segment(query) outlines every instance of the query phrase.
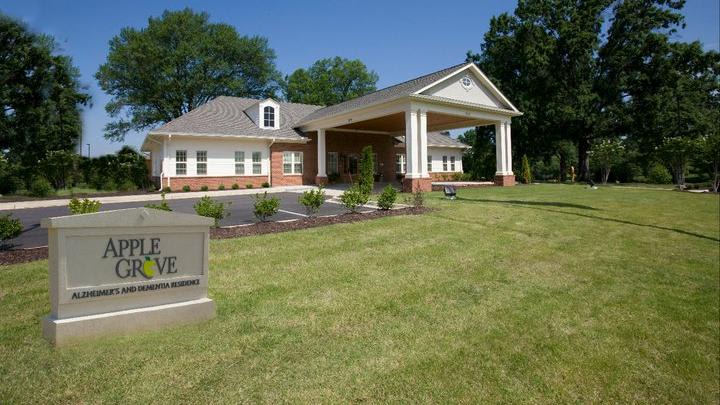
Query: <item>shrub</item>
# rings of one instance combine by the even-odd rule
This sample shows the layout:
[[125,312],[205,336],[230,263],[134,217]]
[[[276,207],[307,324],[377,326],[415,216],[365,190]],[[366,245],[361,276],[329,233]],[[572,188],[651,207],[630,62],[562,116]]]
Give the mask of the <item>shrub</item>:
[[316,190],[308,190],[304,192],[298,199],[299,203],[305,206],[307,213],[311,216],[316,215],[320,208],[325,202],[325,193],[321,186]]
[[659,163],[653,163],[648,170],[647,181],[651,183],[658,184],[668,184],[672,182],[672,177],[666,167]]
[[98,212],[100,208],[101,204],[98,200],[91,200],[86,198],[82,200],[74,198],[69,201],[68,208],[71,214],[74,215],[92,213]]
[[226,206],[231,204],[230,202],[226,203],[214,200],[208,196],[203,196],[194,206],[196,213],[201,216],[209,217],[214,219],[214,227],[218,227],[220,220],[230,215]]
[[270,217],[274,215],[279,211],[280,201],[279,199],[273,196],[268,199],[267,192],[262,193],[264,194],[256,194],[255,197],[254,210],[254,214],[260,221],[264,222]]
[[386,185],[379,197],[377,205],[382,210],[387,210],[391,209],[394,205],[397,198],[397,192],[394,187],[390,185]]
[[204,186],[201,186],[201,191],[208,191],[209,189],[210,188],[206,185],[202,185]]
[[335,183],[339,181],[341,177],[339,173],[329,173],[328,176],[328,182],[331,183]]
[[21,179],[12,175],[7,176],[0,176],[0,195],[5,195],[14,194],[20,189],[24,187],[23,183]]
[[238,184],[237,183],[233,183],[231,187],[234,190],[238,190],[240,188]]
[[172,211],[166,200],[165,192],[161,192],[161,202],[158,204],[150,203],[145,205],[146,208],[157,209],[167,211]]
[[218,190],[225,190],[225,188],[224,184],[220,184],[218,188]]
[[190,186],[189,185],[185,185],[182,187],[182,191],[185,192],[190,192],[191,190]]
[[532,173],[529,162],[527,156],[528,155],[523,155],[522,159],[521,178],[523,183],[525,184],[529,184],[532,182],[533,178]]
[[369,196],[372,193],[374,184],[374,160],[372,148],[371,146],[365,146],[361,152],[361,158],[359,171],[358,186],[362,192]]
[[340,197],[340,199],[343,204],[350,212],[355,213],[357,212],[358,208],[366,204],[369,199],[369,195],[363,192],[358,185],[353,185],[344,192]]
[[253,188],[253,184],[249,183],[246,184],[246,189],[251,189]]
[[271,185],[267,182],[263,182],[262,185],[263,188],[269,188],[270,186]]
[[32,182],[30,188],[30,195],[37,197],[45,197],[49,195],[54,193],[54,190],[48,180],[43,177],[36,177]]
[[20,235],[22,231],[22,224],[20,220],[11,216],[11,214],[8,214],[0,216],[0,251],[10,246],[6,242]]
[[132,180],[126,179],[128,180],[125,180],[117,187],[118,191],[136,191],[137,187],[134,182],[130,181]]
[[170,193],[172,191],[171,187],[167,186],[165,187],[163,187],[162,190],[163,193]]
[[413,207],[417,208],[421,208],[424,207],[424,193],[421,191],[417,191],[413,193],[412,194],[412,203]]

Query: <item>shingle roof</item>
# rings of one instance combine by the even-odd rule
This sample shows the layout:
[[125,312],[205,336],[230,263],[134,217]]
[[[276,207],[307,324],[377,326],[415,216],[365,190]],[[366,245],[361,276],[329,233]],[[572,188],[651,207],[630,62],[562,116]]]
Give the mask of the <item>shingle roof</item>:
[[[470,146],[457,140],[442,132],[428,132],[428,147],[438,147],[461,148],[470,148]],[[399,143],[398,146],[404,145],[405,136],[397,136],[396,139]]]
[[276,130],[272,129],[262,129],[248,116],[245,110],[261,101],[256,99],[220,96],[197,108],[177,118],[150,132],[151,133],[173,133],[184,134],[238,136],[275,138],[300,140],[305,139],[302,132],[294,128],[299,120],[316,110],[322,108],[321,106],[280,102],[280,128]]
[[457,65],[447,68],[395,85],[344,102],[319,109],[311,113],[302,119],[298,124],[300,125],[317,119],[339,114],[348,111],[382,102],[388,101],[409,95],[441,79],[469,63],[462,63]]

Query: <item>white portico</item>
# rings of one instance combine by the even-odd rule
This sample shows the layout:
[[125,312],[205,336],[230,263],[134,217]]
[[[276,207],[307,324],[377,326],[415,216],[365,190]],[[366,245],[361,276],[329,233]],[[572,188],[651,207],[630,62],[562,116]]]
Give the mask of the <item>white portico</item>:
[[496,133],[496,155],[497,161],[496,184],[506,186],[514,184],[514,175],[512,170],[511,119],[522,114],[490,81],[473,63],[467,63],[446,69],[390,87],[332,106],[327,107],[310,114],[298,123],[298,128],[306,133],[317,132],[317,182],[323,184],[327,179],[327,144],[328,136],[342,137],[344,133],[383,135],[395,137],[404,135],[405,161],[403,188],[407,191],[430,190],[432,175],[428,170],[432,165],[427,151],[436,145],[428,145],[428,132],[488,125],[494,125]]

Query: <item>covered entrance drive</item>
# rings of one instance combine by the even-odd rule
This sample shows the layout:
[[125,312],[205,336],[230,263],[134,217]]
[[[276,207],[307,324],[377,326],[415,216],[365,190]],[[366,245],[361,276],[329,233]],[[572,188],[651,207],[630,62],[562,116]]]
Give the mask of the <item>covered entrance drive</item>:
[[404,169],[403,186],[404,191],[431,191],[431,159],[428,159],[429,132],[488,125],[494,125],[496,132],[496,167],[495,184],[503,186],[515,185],[512,167],[511,138],[511,119],[521,114],[475,65],[470,63],[452,67],[342,103],[319,110],[303,119],[298,127],[316,142],[317,167],[316,183],[325,184],[328,178],[327,168],[342,164],[352,165],[356,156],[351,152],[341,155],[340,150],[360,149],[365,145],[372,145],[377,157],[377,173],[389,182],[400,169]]

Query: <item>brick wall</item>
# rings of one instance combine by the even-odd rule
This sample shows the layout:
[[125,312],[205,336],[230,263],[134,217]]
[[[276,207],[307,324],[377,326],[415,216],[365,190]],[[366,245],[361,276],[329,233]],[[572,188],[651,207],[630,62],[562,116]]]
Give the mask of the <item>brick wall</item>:
[[[245,189],[247,184],[252,184],[254,189],[262,187],[262,183],[269,181],[266,175],[262,176],[219,176],[215,177],[209,176],[187,177],[172,177],[170,180],[171,189],[174,191],[181,191],[186,184],[194,191],[199,191],[203,185],[207,186],[211,190],[217,190],[222,183],[226,190],[230,190],[233,184],[237,183],[241,189]],[[164,185],[167,185],[168,179],[164,178]]]

